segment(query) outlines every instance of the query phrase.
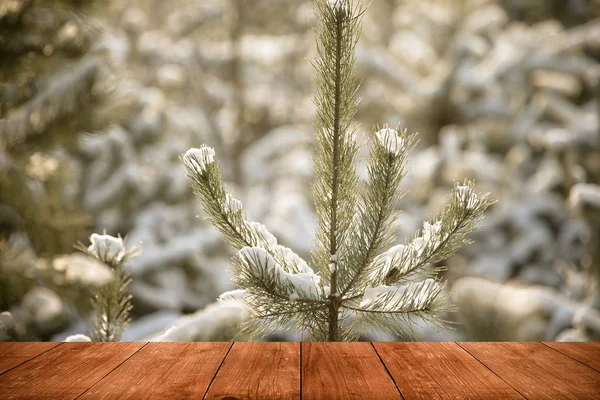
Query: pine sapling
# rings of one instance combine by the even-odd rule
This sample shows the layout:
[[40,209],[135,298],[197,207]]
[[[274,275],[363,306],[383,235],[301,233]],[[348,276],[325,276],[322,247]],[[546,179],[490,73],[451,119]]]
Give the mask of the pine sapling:
[[108,235],[92,234],[90,238],[91,244],[88,248],[80,243],[75,247],[109,266],[113,272],[113,279],[109,282],[98,288],[92,300],[93,316],[90,322],[91,326],[90,337],[92,341],[103,342],[113,342],[120,341],[131,320],[130,313],[133,307],[131,303],[132,296],[127,293],[127,288],[131,281],[130,275],[125,268],[126,262],[137,254],[139,248],[135,247],[126,251],[124,240],[120,237],[115,237]]
[[290,249],[279,244],[274,236],[262,224],[247,220],[240,201],[232,197],[223,183],[214,150],[205,146],[188,150],[182,157],[194,191],[207,214],[206,220],[217,228],[238,252],[232,261],[233,283],[240,289],[224,293],[218,300],[241,302],[251,315],[243,330],[254,337],[288,329],[307,333],[307,340],[326,341],[357,340],[360,332],[375,327],[397,334],[414,333],[413,324],[419,320],[438,326],[445,326],[440,314],[450,309],[444,284],[435,277],[442,268],[435,265],[453,254],[468,241],[467,235],[474,230],[491,202],[486,195],[476,195],[471,181],[455,185],[442,207],[407,242],[389,248],[395,239],[393,229],[397,217],[396,206],[401,196],[398,186],[405,174],[407,156],[416,143],[416,135],[389,127],[375,128],[369,142],[368,180],[360,185],[356,170],[356,157],[359,147],[352,122],[357,104],[354,74],[355,49],[365,8],[351,0],[319,0],[313,3],[321,27],[316,30],[318,58],[313,62],[316,72],[316,154],[314,160],[315,181],[313,186],[317,223],[317,231],[310,265]]

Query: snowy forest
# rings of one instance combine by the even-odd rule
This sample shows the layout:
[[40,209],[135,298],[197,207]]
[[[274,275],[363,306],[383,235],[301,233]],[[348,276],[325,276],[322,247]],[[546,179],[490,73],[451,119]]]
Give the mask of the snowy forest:
[[[329,14],[341,21],[351,13],[337,0],[8,0],[0,3],[0,341],[185,341],[307,341],[302,330],[267,330],[257,339],[245,329],[250,317],[236,297],[248,277],[234,276],[264,251],[230,239],[201,185],[204,178],[222,181],[228,212],[248,227],[240,213],[260,223],[247,231],[268,243],[276,236],[275,252],[287,251],[297,274],[316,279],[304,261],[325,264],[325,274],[343,272],[336,252],[314,255],[322,221],[319,178],[328,171],[317,164],[329,131],[321,108],[319,70],[326,70],[327,45],[319,49],[319,27]],[[600,0],[375,0],[367,2],[355,48],[356,110],[349,110],[358,142],[374,136],[383,144],[351,148],[359,181],[369,181],[378,170],[368,154],[389,156],[402,179],[391,214],[399,213],[388,231],[396,240],[380,244],[381,251],[413,246],[418,239],[444,232],[444,215],[455,217],[459,204],[481,213],[453,251],[427,259],[426,281],[408,283],[418,288],[409,308],[420,302],[436,303],[422,297],[436,283],[435,295],[449,303],[437,310],[445,328],[416,319],[409,329],[366,329],[350,339],[381,341],[600,341]],[[384,300],[379,287],[365,290],[360,305],[377,306]],[[290,292],[289,300],[301,304],[303,293]],[[432,215],[441,216],[442,227],[427,222]],[[261,272],[275,270],[268,255]],[[334,282],[324,294],[335,297]],[[390,269],[380,282],[392,282]],[[334,340],[349,339],[334,333]]]

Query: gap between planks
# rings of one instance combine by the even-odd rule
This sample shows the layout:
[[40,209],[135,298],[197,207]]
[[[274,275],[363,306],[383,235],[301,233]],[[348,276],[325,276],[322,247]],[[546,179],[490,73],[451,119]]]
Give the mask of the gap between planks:
[[[500,380],[517,394],[526,399],[531,393],[527,392],[527,396],[519,390],[519,386],[523,386],[517,380],[514,386],[511,382],[515,379],[509,375],[506,379],[502,375],[502,368],[499,370],[497,365],[492,360],[492,368],[486,364],[487,356],[485,356],[483,361],[465,347],[473,347],[474,351],[481,353],[477,348],[469,343],[464,343],[450,342],[437,344],[433,343],[426,344],[424,342],[420,344],[416,342],[414,349],[421,348],[420,352],[421,356],[427,351],[427,347],[431,347],[432,354],[434,354],[434,358],[430,361],[435,363],[440,361],[436,358],[440,356],[441,352],[435,352],[435,346],[446,347],[447,352],[449,344],[456,346],[457,352],[450,351],[455,356],[464,360],[467,364],[471,362],[464,357],[467,356],[487,371],[489,371],[488,376],[492,374]],[[546,349],[546,353],[551,353],[555,354],[560,358],[567,359],[575,365],[579,365],[579,369],[584,368],[588,369],[592,375],[600,373],[597,369],[585,363],[586,360],[594,361],[596,351],[600,352],[600,345],[589,344],[586,346],[580,343],[579,347],[565,344],[556,345],[552,343],[548,344],[541,342],[529,344],[531,345]],[[382,379],[385,374],[386,379],[390,379],[398,393],[398,398],[413,398],[411,384],[394,379],[394,371],[397,367],[388,363],[394,360],[389,358],[391,353],[387,350],[387,356],[380,352],[386,346],[392,350],[395,348],[394,343],[378,342],[368,342],[370,351],[365,350],[365,354],[373,352],[378,356],[373,359],[377,361],[374,365],[380,362],[383,367],[380,372]],[[96,393],[103,388],[100,388],[121,368],[131,362],[132,358],[136,355],[150,343],[144,341],[144,344],[124,360],[109,370],[91,385],[77,396],[76,398],[82,397],[94,388]],[[309,355],[310,343],[299,342],[297,352],[299,360],[298,371],[300,387],[299,398],[306,398],[303,385],[308,384],[305,374]],[[63,343],[58,343],[50,348],[42,349],[36,354],[37,350],[32,351],[28,354],[23,356],[24,360],[4,371],[0,372],[0,376],[9,372],[17,368],[27,368],[26,364],[42,356],[46,356],[56,351],[56,349],[64,345]],[[231,355],[231,351],[235,344],[234,342],[230,342],[227,350],[220,361],[206,389],[199,397],[204,399],[209,398],[210,391],[214,384],[218,374],[222,371],[223,366]],[[420,373],[429,375],[429,379],[435,390],[442,390],[435,395],[441,396],[444,386],[448,386],[448,381],[436,381],[427,369],[431,369],[431,364],[426,365],[422,364]],[[311,376],[311,380],[317,384],[318,379],[314,372],[315,365],[323,367],[321,363],[314,364],[315,360],[313,359],[313,363]],[[411,349],[411,342],[398,342],[397,348],[402,348]],[[317,353],[327,353],[328,343]],[[499,352],[504,347],[502,343],[497,343]],[[353,361],[351,357],[348,366],[349,364],[351,370]],[[248,344],[239,343],[241,348]],[[407,390],[407,396],[402,392]],[[511,352],[506,348],[507,354]],[[337,344],[331,344],[332,348]],[[341,358],[344,362],[347,359]],[[274,345],[266,343],[264,345]],[[313,349],[313,357],[315,356],[314,351]],[[311,381],[310,386],[314,385]],[[389,362],[386,364],[386,358]]]
[[132,357],[145,347],[147,346],[149,342],[145,342],[142,346],[133,353],[123,361],[116,366],[96,382],[93,384],[87,389],[75,398],[75,399],[79,399],[89,391],[96,385],[100,383],[101,381],[107,377],[113,372],[120,367]]
[[470,356],[474,359],[499,378],[509,386],[512,388],[520,395],[525,399],[527,399],[527,397],[512,385],[508,382],[501,376],[476,357],[466,349],[458,342],[453,342],[458,346]]
[[[575,361],[588,367],[599,373],[600,373],[600,353],[600,344],[596,343],[586,342],[540,342],[544,345],[555,351],[568,357]],[[579,358],[575,356],[572,351],[565,351],[564,349],[560,349],[565,346],[570,346],[568,347],[577,346],[584,347],[593,346],[593,350],[598,353],[597,358],[594,358],[595,362],[595,365],[590,365],[590,361],[589,358],[585,360],[580,359],[582,355],[578,354]]]
[[[23,356],[24,360],[9,368],[3,371],[0,371],[0,376],[14,369],[19,367],[24,364],[50,351],[58,347],[64,343],[62,342],[56,342],[54,345],[40,351],[35,354],[28,356]],[[7,341],[7,344],[19,343],[20,344],[25,342],[12,342],[8,343]],[[42,343],[34,342],[36,344],[40,344]]]
[[229,354],[235,342],[231,342],[229,347],[225,355],[221,361],[212,378],[202,397],[203,400],[205,399],[215,379],[225,360]]
[[[561,353],[538,342],[513,342],[483,343],[461,342],[460,345],[527,398],[534,399],[600,399],[600,375],[596,370]],[[580,352],[574,351],[577,355],[598,345],[593,343],[588,345],[580,344]],[[566,344],[561,346],[573,349],[573,345]]]
[[396,389],[397,389],[401,399],[405,399],[399,386],[389,370],[387,365],[386,365],[378,351],[373,342],[370,342],[375,352],[379,358],[385,369],[390,378],[396,387]]

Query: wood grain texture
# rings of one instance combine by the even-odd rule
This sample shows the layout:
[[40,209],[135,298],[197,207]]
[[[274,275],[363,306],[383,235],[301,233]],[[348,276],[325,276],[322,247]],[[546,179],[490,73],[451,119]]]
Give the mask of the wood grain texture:
[[458,343],[466,350],[526,397],[531,400],[540,399],[571,399],[575,400],[588,399],[600,399],[600,373],[599,373],[540,343]]
[[0,342],[0,375],[11,369],[16,367],[49,350],[61,344],[60,342]]
[[13,399],[72,399],[80,395],[142,347],[146,343],[64,343],[59,346],[0,376],[0,399],[6,400]]
[[84,399],[193,399],[202,398],[232,344],[228,341],[219,343],[150,343],[130,358],[118,368],[96,384],[80,398]]
[[372,345],[368,342],[352,343],[315,343],[302,343],[302,399],[401,399],[400,394]]
[[545,345],[582,363],[599,372],[600,372],[600,343],[595,342],[593,343],[586,343],[580,342],[576,343],[572,342],[544,342]]
[[374,343],[375,348],[395,381],[404,399],[490,399],[494,398],[503,399],[522,399],[524,398],[505,382],[455,343],[431,343],[419,342],[401,343]]
[[283,343],[258,343],[250,342],[246,343],[236,342],[228,353],[206,395],[205,399],[300,399],[300,344],[291,342]]

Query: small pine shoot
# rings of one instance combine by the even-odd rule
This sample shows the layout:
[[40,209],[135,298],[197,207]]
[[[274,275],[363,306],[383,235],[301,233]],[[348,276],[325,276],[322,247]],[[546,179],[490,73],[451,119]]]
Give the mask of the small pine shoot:
[[130,276],[125,267],[126,262],[137,254],[139,248],[135,247],[126,251],[124,240],[120,237],[115,237],[108,235],[92,234],[90,238],[91,244],[88,248],[79,242],[76,248],[106,264],[113,272],[113,280],[98,288],[92,300],[93,316],[90,322],[91,326],[90,337],[93,342],[115,342],[120,341],[124,332],[131,322],[130,313],[133,307],[131,303],[132,296],[126,292],[131,280]]
[[219,302],[242,302],[251,317],[242,329],[253,337],[291,330],[306,333],[308,340],[319,341],[358,340],[360,332],[375,328],[401,335],[414,333],[414,324],[420,320],[438,327],[446,325],[438,316],[451,309],[443,283],[434,277],[444,268],[434,266],[470,242],[466,235],[475,230],[485,211],[492,203],[487,194],[476,195],[472,181],[456,184],[447,197],[445,205],[406,243],[389,247],[395,240],[393,227],[397,217],[396,206],[401,196],[398,186],[405,174],[408,155],[416,143],[416,135],[386,126],[375,128],[369,142],[368,181],[360,183],[356,170],[356,156],[359,148],[352,122],[357,104],[354,74],[355,49],[365,8],[352,0],[316,0],[313,5],[321,27],[316,29],[318,58],[313,62],[317,92],[314,99],[317,108],[314,198],[318,225],[310,265],[290,249],[279,244],[274,236],[262,225],[247,219],[240,201],[233,198],[224,185],[214,150],[206,146],[188,150],[182,157],[195,194],[203,205],[208,221],[222,233],[226,241],[238,251],[232,262],[233,283],[240,289],[221,294]]

